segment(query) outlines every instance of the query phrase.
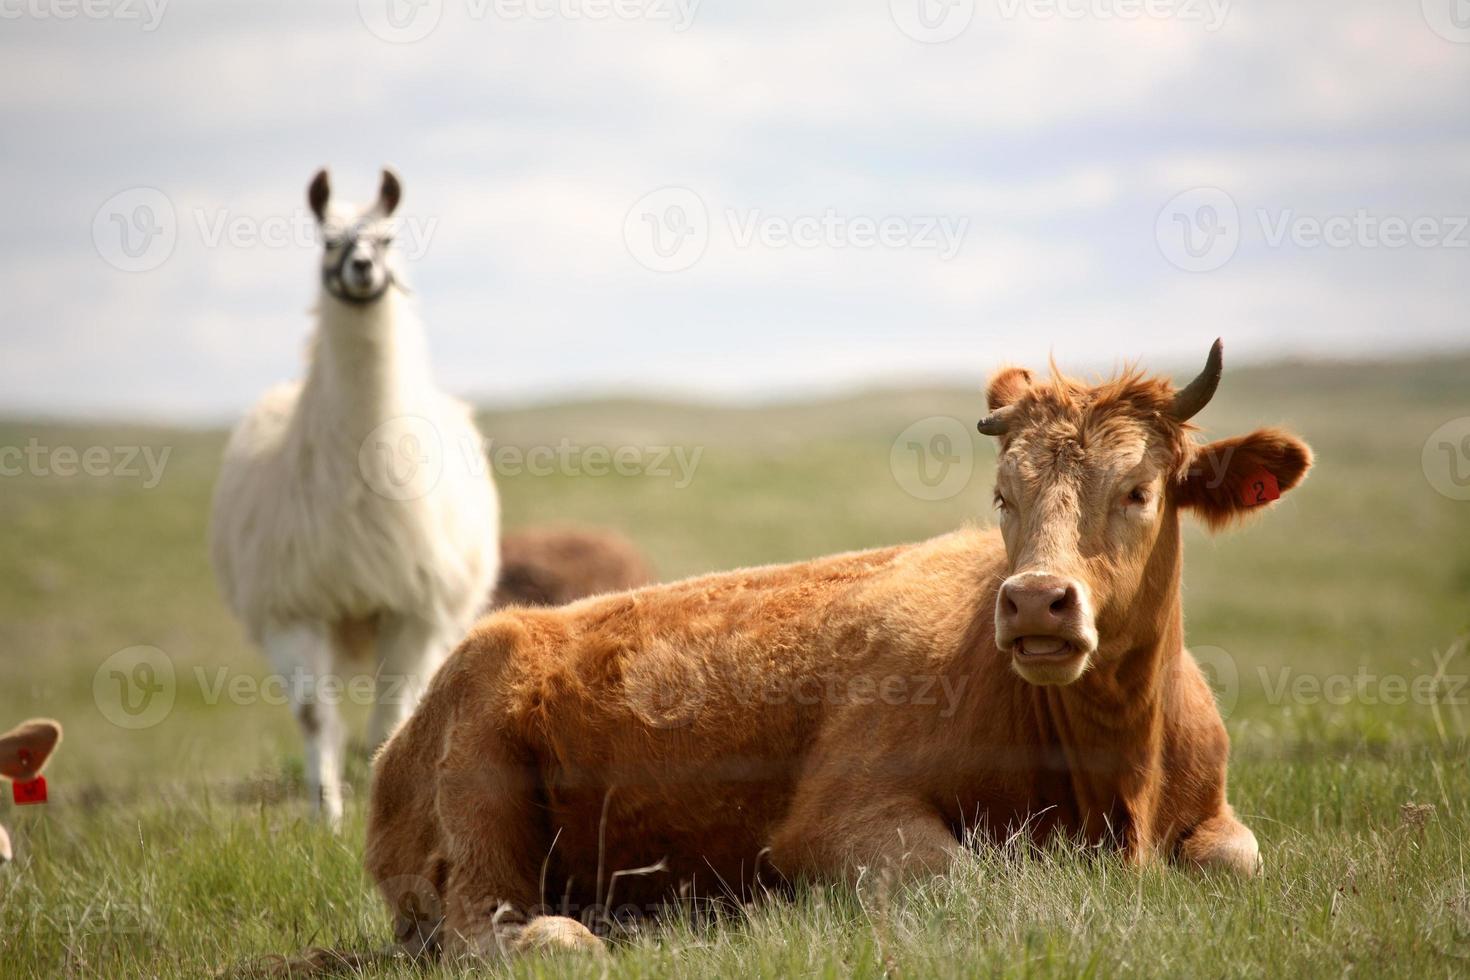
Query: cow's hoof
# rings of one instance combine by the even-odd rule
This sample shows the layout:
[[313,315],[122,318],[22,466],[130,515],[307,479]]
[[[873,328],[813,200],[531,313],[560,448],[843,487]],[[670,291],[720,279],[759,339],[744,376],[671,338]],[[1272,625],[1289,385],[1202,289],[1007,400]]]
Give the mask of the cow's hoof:
[[1189,864],[1204,871],[1233,873],[1245,877],[1257,877],[1264,869],[1255,835],[1248,829],[1233,819],[1217,827],[1207,827],[1184,843],[1183,855]]
[[555,915],[538,916],[526,921],[508,905],[502,905],[490,922],[484,923],[475,931],[446,930],[446,951],[450,957],[463,956],[479,959],[502,959],[524,954],[567,951],[600,953],[606,950],[601,940],[576,919]]
[[580,922],[572,918],[560,916],[540,916],[533,919],[507,937],[507,946],[512,953],[525,953],[567,951],[580,951],[602,952],[603,942]]

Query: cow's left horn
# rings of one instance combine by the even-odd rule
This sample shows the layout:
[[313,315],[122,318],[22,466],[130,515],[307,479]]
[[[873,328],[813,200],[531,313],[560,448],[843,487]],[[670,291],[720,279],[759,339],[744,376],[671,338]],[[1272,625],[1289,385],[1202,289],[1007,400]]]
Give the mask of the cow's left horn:
[[986,435],[995,436],[1005,435],[1008,430],[1009,420],[1013,406],[1005,406],[998,409],[979,421],[977,427],[979,432]]
[[1187,421],[1204,408],[1211,400],[1221,379],[1223,365],[1222,356],[1223,347],[1222,340],[1217,338],[1210,350],[1204,370],[1185,387],[1177,392],[1170,413],[1173,418],[1179,421]]

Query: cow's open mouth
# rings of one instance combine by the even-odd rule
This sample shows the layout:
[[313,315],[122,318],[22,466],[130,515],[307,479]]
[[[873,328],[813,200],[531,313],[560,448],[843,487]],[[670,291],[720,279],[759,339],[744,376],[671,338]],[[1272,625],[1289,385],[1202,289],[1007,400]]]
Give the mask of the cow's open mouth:
[[1077,646],[1063,638],[1050,636],[1022,636],[1013,641],[1012,650],[1015,656],[1030,662],[1053,662],[1069,660],[1081,652]]
[[1078,679],[1087,669],[1094,648],[1086,639],[1047,635],[1026,635],[1010,640],[1011,666],[1023,679],[1033,684],[1043,686],[1067,685]]

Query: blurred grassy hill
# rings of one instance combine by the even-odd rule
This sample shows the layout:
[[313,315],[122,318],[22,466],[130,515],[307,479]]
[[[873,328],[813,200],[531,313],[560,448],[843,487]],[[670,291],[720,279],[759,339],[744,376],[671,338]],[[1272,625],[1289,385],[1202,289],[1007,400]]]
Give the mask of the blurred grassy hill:
[[[1425,441],[1438,426],[1470,414],[1470,355],[1381,364],[1291,364],[1232,370],[1201,422],[1209,439],[1272,424],[1286,425],[1311,442],[1319,460],[1311,478],[1260,521],[1213,539],[1193,530],[1187,539],[1186,604],[1190,644],[1224,651],[1232,726],[1244,751],[1270,752],[1306,740],[1317,746],[1425,737],[1460,720],[1423,706],[1311,703],[1270,693],[1284,671],[1318,677],[1360,671],[1418,676],[1435,671],[1434,656],[1470,625],[1470,504],[1436,492],[1421,463]],[[141,460],[139,476],[23,473],[0,482],[0,726],[40,713],[64,720],[69,738],[53,769],[56,784],[123,787],[149,780],[235,781],[292,766],[300,751],[286,707],[209,697],[221,679],[263,676],[265,663],[246,643],[216,594],[205,549],[208,506],[224,432],[0,420],[0,447],[88,448],[168,450],[162,479],[150,489]],[[923,538],[971,521],[989,522],[992,446],[972,430],[983,404],[979,390],[873,390],[822,402],[736,407],[614,400],[494,408],[480,417],[497,465],[506,527],[547,522],[605,524],[623,529],[649,551],[665,578]],[[116,727],[98,709],[93,691],[99,668],[113,652],[139,644],[160,648],[176,666],[177,702],[163,723],[137,731]],[[974,472],[957,495],[929,503],[905,492],[889,460],[894,442],[912,423],[950,415],[969,433]],[[560,451],[584,467],[591,447],[637,451],[635,475],[535,475],[505,461],[506,449]]]

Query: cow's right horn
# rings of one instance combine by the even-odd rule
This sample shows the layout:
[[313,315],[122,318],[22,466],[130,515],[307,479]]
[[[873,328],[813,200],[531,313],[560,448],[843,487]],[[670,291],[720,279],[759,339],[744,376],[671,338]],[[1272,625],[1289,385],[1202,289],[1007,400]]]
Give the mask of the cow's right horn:
[[1210,350],[1204,370],[1193,381],[1177,392],[1169,414],[1178,421],[1187,421],[1199,412],[1210,402],[1220,382],[1223,366],[1222,355],[1223,347],[1222,340],[1217,338]]
[[999,436],[1006,434],[1009,424],[1009,419],[1012,412],[1012,406],[1003,406],[980,420],[977,426],[979,432],[986,435]]

